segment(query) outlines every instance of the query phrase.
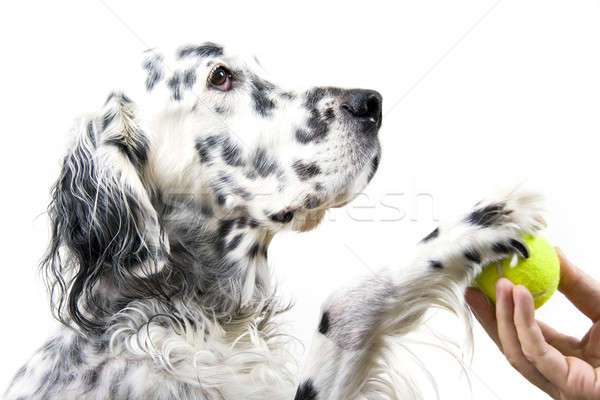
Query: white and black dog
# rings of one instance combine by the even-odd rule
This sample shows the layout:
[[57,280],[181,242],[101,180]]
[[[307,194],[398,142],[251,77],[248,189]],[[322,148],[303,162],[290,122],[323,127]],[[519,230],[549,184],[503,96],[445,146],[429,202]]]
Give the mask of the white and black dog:
[[463,291],[481,266],[515,252],[528,258],[528,247],[517,238],[543,227],[538,196],[518,190],[481,202],[463,216],[436,229],[417,245],[415,254],[402,264],[333,294],[325,303],[311,350],[301,371],[297,371],[289,351],[290,338],[282,333],[278,316],[289,308],[277,298],[267,263],[267,249],[274,234],[285,229],[307,231],[318,224],[328,208],[344,205],[366,186],[378,167],[380,152],[378,133],[382,120],[382,98],[376,91],[317,87],[301,91],[285,90],[259,76],[260,69],[253,58],[245,60],[214,43],[180,48],[170,59],[154,51],[147,52],[145,63],[147,96],[135,100],[122,93],[111,94],[100,112],[81,120],[53,191],[49,211],[52,227],[51,244],[42,265],[54,312],[64,326],[17,373],[5,395],[5,399],[95,399],[318,400],[407,398],[390,357],[390,338],[400,338],[415,328],[428,308],[435,305],[456,309],[462,307]]

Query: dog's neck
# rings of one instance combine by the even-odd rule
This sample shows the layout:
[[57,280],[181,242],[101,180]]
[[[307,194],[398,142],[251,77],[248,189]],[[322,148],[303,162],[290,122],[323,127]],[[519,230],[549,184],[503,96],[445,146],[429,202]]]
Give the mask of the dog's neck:
[[205,312],[218,318],[231,319],[232,316],[245,319],[265,305],[273,295],[270,275],[267,263],[267,252],[273,233],[259,225],[259,223],[245,215],[243,211],[228,211],[218,207],[194,202],[182,204],[175,204],[171,201],[162,214],[162,223],[168,239],[170,269],[184,272],[176,275],[176,279],[184,279],[184,287],[188,290],[183,295],[186,302],[192,301]]

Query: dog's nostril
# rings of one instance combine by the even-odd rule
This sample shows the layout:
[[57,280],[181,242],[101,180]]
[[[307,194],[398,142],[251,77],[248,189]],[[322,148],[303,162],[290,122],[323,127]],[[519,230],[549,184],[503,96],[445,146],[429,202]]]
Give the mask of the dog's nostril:
[[350,90],[346,101],[341,104],[341,108],[355,118],[369,121],[378,125],[381,121],[382,101],[382,97],[378,92],[371,90],[366,90],[357,89],[353,90]]

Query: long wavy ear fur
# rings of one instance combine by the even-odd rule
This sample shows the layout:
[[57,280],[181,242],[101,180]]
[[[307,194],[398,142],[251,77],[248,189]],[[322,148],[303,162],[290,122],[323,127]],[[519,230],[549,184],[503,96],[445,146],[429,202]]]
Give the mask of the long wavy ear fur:
[[166,296],[160,277],[168,247],[163,239],[157,216],[140,176],[140,170],[144,167],[148,146],[147,138],[135,123],[133,103],[125,96],[113,94],[108,98],[102,118],[82,122],[74,145],[64,160],[61,173],[53,189],[49,212],[52,227],[50,247],[42,265],[55,316],[62,322],[88,332],[102,329],[107,316],[124,306],[132,298]]

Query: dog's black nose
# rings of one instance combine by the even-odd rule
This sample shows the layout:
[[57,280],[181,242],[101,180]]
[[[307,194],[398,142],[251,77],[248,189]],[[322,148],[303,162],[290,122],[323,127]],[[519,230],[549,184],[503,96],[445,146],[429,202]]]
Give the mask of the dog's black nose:
[[376,91],[372,90],[352,89],[347,92],[347,97],[340,107],[354,118],[374,124],[378,127],[381,125],[382,113],[382,96]]

